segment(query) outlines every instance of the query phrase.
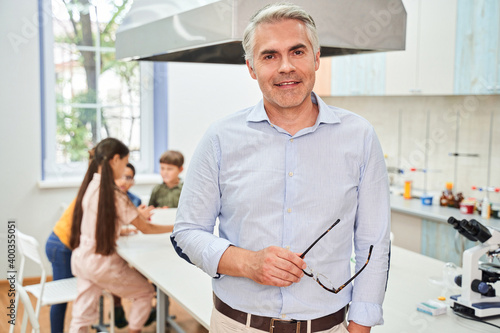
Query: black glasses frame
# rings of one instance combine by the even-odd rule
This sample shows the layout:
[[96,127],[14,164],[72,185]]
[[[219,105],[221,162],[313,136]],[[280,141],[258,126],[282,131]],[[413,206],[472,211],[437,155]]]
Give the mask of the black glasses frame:
[[[319,279],[319,278],[314,276],[314,274],[309,273],[303,270],[304,274],[312,278],[322,287],[326,290],[335,294],[339,293],[343,289],[351,282],[365,269],[369,262],[371,257],[372,251],[374,246],[370,245],[368,256],[365,264],[361,267],[359,271],[355,273],[352,277],[338,288],[331,289],[325,286]],[[305,255],[312,249],[315,244],[340,222],[340,219],[337,219],[330,227],[311,244],[300,256],[300,258],[304,259]]]

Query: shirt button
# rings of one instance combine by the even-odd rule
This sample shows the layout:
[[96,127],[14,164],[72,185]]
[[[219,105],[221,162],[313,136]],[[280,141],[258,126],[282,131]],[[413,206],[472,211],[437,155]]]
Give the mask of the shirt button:
[[285,249],[290,250],[290,246],[285,246]]
[[290,142],[293,142],[295,140],[292,138],[291,137]]
[[289,207],[287,210],[288,213],[291,213],[292,211],[291,207],[290,209]]
[[288,174],[291,178],[294,174],[293,172],[289,172]]
[[287,318],[286,317],[286,314],[282,314],[281,317],[283,319]]

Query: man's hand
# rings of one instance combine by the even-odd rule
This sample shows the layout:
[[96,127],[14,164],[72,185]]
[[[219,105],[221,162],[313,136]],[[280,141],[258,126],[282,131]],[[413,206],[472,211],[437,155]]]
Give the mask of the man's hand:
[[223,254],[219,263],[218,269],[218,273],[227,275],[236,276],[247,277],[260,284],[283,287],[299,282],[302,276],[304,275],[302,271],[306,266],[305,262],[296,254],[286,249],[274,246],[269,247],[259,251],[251,251],[240,248],[231,245]]
[[347,328],[350,333],[369,333],[371,329],[371,327],[359,325],[353,321],[349,321],[348,327]]

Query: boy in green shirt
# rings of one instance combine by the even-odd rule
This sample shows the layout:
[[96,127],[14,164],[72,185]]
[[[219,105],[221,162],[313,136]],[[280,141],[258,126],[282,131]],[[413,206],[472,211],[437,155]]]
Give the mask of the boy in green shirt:
[[154,187],[149,202],[149,206],[153,206],[156,208],[177,208],[178,206],[179,199],[183,184],[178,176],[183,170],[184,156],[178,151],[169,150],[162,154],[160,158],[160,174],[164,182]]

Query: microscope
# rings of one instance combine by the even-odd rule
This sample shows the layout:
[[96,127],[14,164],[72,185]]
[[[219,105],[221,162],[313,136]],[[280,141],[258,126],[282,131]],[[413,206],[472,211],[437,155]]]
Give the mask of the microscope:
[[[500,279],[500,265],[492,263],[494,258],[500,256],[500,230],[492,227],[486,227],[479,222],[473,219],[468,221],[464,219],[460,221],[450,216],[448,223],[462,235],[472,241],[479,241],[480,244],[463,252],[463,274],[456,277],[455,280],[456,284],[461,287],[462,295],[450,296],[454,301],[452,308],[455,312],[474,317],[488,317],[500,315],[500,297],[496,296],[496,292],[492,285],[494,283]],[[480,258],[484,255],[488,256],[488,262],[480,262]]]

